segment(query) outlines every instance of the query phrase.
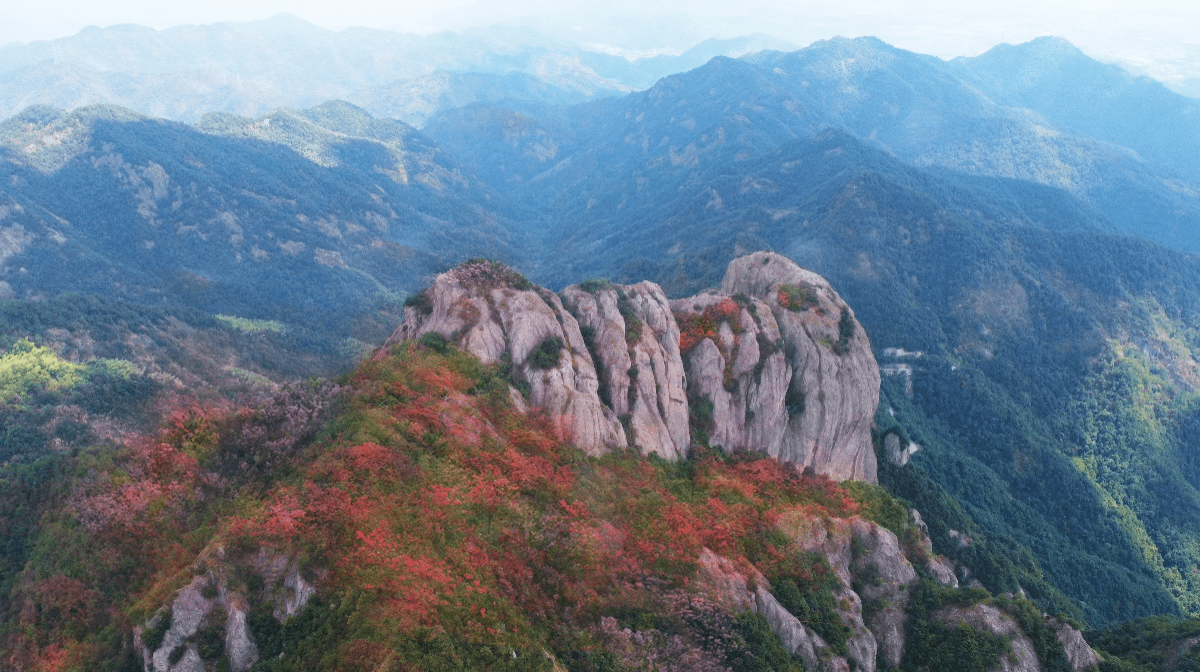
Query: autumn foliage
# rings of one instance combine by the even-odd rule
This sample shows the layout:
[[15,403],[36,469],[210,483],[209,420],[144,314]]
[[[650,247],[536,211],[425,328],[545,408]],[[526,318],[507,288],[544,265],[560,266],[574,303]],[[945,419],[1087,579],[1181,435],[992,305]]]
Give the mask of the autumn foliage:
[[[452,348],[442,354],[407,344],[366,361],[343,385],[340,412],[318,435],[313,408],[329,408],[328,387],[313,392],[327,401],[302,403],[286,395],[257,410],[188,408],[172,416],[161,432],[81,466],[70,494],[69,520],[80,555],[98,558],[94,569],[30,577],[24,594],[54,635],[27,643],[17,669],[65,669],[66,661],[113,654],[111,639],[97,645],[104,625],[119,622],[126,632],[160,605],[191,575],[196,558],[220,547],[233,564],[264,547],[300,559],[338,620],[338,626],[296,634],[295,651],[310,651],[307,669],[378,669],[440,669],[435,660],[473,661],[481,669],[550,669],[544,652],[587,662],[595,651],[624,660],[665,654],[683,660],[735,660],[741,650],[734,620],[690,588],[704,547],[769,576],[794,556],[776,531],[777,516],[797,509],[816,515],[850,516],[859,510],[852,496],[836,484],[758,455],[728,456],[697,446],[692,460],[673,464],[624,452],[593,459],[556,439],[550,419],[513,410],[502,375]],[[697,319],[737,319],[738,304],[726,300]],[[255,435],[272,446],[261,462],[243,459]],[[288,422],[312,441],[289,443],[276,430]],[[627,628],[640,617],[645,622],[635,638]],[[674,614],[670,628],[656,614]],[[270,408],[288,403],[295,413]]]
[[735,335],[741,331],[740,316],[740,306],[731,298],[726,298],[720,302],[709,306],[698,313],[684,313],[676,314],[676,319],[680,329],[680,351],[686,353],[706,338],[719,342],[718,333],[722,322],[728,322]]

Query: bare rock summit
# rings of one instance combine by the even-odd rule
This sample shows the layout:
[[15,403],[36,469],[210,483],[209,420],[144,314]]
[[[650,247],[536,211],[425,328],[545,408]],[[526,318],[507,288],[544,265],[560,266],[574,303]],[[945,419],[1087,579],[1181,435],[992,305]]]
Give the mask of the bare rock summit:
[[627,446],[668,459],[684,458],[695,439],[726,449],[759,451],[836,479],[877,480],[870,431],[879,396],[880,375],[866,335],[847,305],[825,280],[777,254],[757,253],[732,261],[720,290],[669,302],[659,286],[649,281],[625,286],[598,279],[570,286],[559,295],[529,283],[522,275],[496,262],[475,260],[438,276],[430,287],[409,301],[404,321],[384,345],[413,340],[432,332],[486,362],[509,364],[515,386],[523,389],[530,406],[549,414],[564,437],[591,454]]

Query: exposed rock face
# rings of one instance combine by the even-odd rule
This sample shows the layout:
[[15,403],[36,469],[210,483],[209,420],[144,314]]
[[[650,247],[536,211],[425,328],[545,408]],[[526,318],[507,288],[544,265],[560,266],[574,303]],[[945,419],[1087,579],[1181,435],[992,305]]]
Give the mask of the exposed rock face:
[[[578,324],[556,295],[546,290],[536,291],[514,272],[492,262],[472,262],[438,276],[426,293],[428,312],[417,307],[406,307],[404,322],[388,340],[387,344],[418,338],[427,333],[437,333],[487,363],[510,361],[515,375],[528,384],[530,403],[550,415],[562,438],[595,455],[615,446],[627,446],[627,438],[616,413],[599,401],[599,381]],[[555,362],[531,355],[555,339],[563,346]]]
[[941,609],[931,615],[933,619],[952,627],[965,624],[980,632],[986,632],[1009,639],[1011,648],[1011,655],[1001,655],[997,669],[1001,672],[1040,672],[1041,668],[1032,642],[1022,631],[1016,621],[995,606],[984,604],[978,604],[968,607],[948,606]]
[[[237,564],[249,569],[262,579],[262,590],[249,597],[229,588],[229,577],[233,573],[221,548],[204,555],[203,561],[210,569],[180,590],[171,604],[171,612],[161,611],[142,627],[135,629],[135,647],[140,652],[146,672],[201,672],[219,668],[219,661],[203,658],[197,642],[216,635],[224,644],[222,655],[231,672],[247,672],[259,659],[260,653],[248,624],[252,599],[259,609],[269,611],[280,624],[302,610],[317,590],[303,578],[295,561],[285,555],[262,550],[252,555],[239,558]],[[160,645],[151,652],[145,643],[145,634],[160,627],[165,628]],[[169,625],[163,621],[170,617]]]
[[259,652],[248,627],[247,616],[248,606],[243,599],[228,599],[225,643],[227,656],[232,672],[247,672],[259,658]]
[[[917,544],[902,546],[894,533],[863,518],[819,518],[798,510],[780,515],[776,528],[792,541],[796,550],[817,554],[825,560],[840,584],[833,592],[839,616],[850,631],[844,657],[777,600],[767,579],[751,568],[753,576],[744,575],[738,565],[705,548],[700,555],[696,586],[732,612],[752,610],[763,617],[788,651],[802,658],[807,669],[828,672],[856,670],[898,669],[905,655],[907,608],[911,592],[919,581],[913,563],[932,562],[927,536],[923,534]],[[1001,637],[1010,643],[1011,652],[1001,655],[994,670],[1001,672],[1041,672],[1034,644],[1015,619],[996,606],[982,603],[966,607],[949,605],[930,614],[930,619],[953,628],[962,625]],[[1047,617],[1045,625],[1055,633],[1075,671],[1094,669],[1101,661],[1075,628]],[[920,531],[920,515],[913,516]]]
[[[689,347],[685,357],[690,397],[697,403],[711,404],[710,443],[729,450],[738,449],[760,450],[775,456],[781,456],[789,422],[789,413],[786,405],[787,393],[793,370],[784,353],[784,343],[775,319],[766,304],[756,298],[736,301],[727,295],[712,293],[671,302],[676,318],[689,328],[683,344]],[[715,329],[715,338],[702,335]]]
[[960,584],[954,568],[953,562],[945,556],[934,554],[932,542],[929,536],[928,529],[917,509],[910,509],[910,513],[917,527],[925,560],[925,566],[931,576],[943,586],[958,588]]
[[1069,624],[1053,618],[1046,618],[1046,625],[1054,631],[1059,642],[1062,646],[1069,662],[1075,672],[1097,669],[1101,661],[1097,653],[1087,644],[1080,631]]
[[[731,561],[703,547],[698,564],[697,586],[701,593],[705,593],[717,603],[733,613],[744,611],[754,610],[756,602],[755,592],[750,585],[751,581],[741,574],[737,567]],[[764,578],[761,583],[766,583]]]
[[852,525],[852,534],[859,551],[852,562],[853,574],[859,578],[861,598],[865,606],[865,622],[877,640],[879,652],[890,667],[899,668],[905,645],[906,608],[908,603],[909,591],[918,578],[915,570],[901,550],[896,536],[889,530],[861,520],[855,520]]
[[[848,307],[825,280],[776,254],[758,253],[732,262],[720,291],[668,302],[660,287],[648,282],[625,286],[596,281],[566,288],[560,296],[531,286],[513,271],[493,262],[471,262],[438,276],[416,305],[406,308],[404,321],[386,344],[413,340],[433,331],[486,363],[510,361],[516,376],[529,387],[529,405],[548,413],[567,439],[592,454],[628,445],[672,460],[686,455],[691,444],[690,415],[706,427],[710,443],[724,448],[757,450],[836,479],[876,480],[876,466],[869,432],[879,397],[879,372],[865,334]],[[549,339],[560,339],[564,352],[552,366],[529,356]],[[798,291],[806,298],[800,303],[788,302]]]
[[880,373],[866,334],[849,307],[824,279],[777,254],[761,252],[735,259],[728,268],[720,290],[729,295],[743,294],[765,301],[776,321],[792,371],[788,389],[788,422],[782,442],[765,447],[769,454],[838,479],[876,481],[876,466],[870,431],[879,396]]
[[[143,661],[148,660],[147,669],[156,672],[167,672],[171,670],[203,670],[203,664],[195,650],[195,646],[187,643],[199,630],[201,625],[212,609],[214,601],[203,596],[202,589],[209,584],[207,577],[196,577],[189,585],[180,590],[172,604],[170,627],[166,632],[158,649],[152,652],[143,651]],[[188,646],[188,651],[173,667],[170,663],[170,656],[179,646]],[[193,665],[190,659],[194,657],[199,666]]]
[[846,665],[844,659],[832,657],[829,653],[828,644],[783,607],[770,592],[760,586],[755,592],[755,611],[766,619],[772,630],[781,640],[788,651],[800,657],[808,670],[834,671]]
[[889,432],[883,437],[883,441],[885,453],[890,461],[897,466],[905,466],[914,454],[920,450],[920,445],[903,439],[896,432]]
[[600,398],[618,417],[627,419],[632,444],[668,459],[686,456],[691,440],[688,422],[688,408],[683,367],[679,352],[679,331],[666,298],[660,287],[653,283],[643,282],[633,286],[604,285],[591,292],[576,284],[563,291],[564,303],[576,317],[594,360],[600,379]]
[[917,574],[902,550],[895,535],[886,529],[860,518],[826,520],[797,513],[780,517],[779,527],[801,550],[818,554],[825,558],[841,584],[836,596],[844,607],[838,610],[843,622],[853,632],[847,646],[859,669],[874,670],[879,654],[890,667],[898,667],[904,653],[906,612],[910,587],[917,581]]

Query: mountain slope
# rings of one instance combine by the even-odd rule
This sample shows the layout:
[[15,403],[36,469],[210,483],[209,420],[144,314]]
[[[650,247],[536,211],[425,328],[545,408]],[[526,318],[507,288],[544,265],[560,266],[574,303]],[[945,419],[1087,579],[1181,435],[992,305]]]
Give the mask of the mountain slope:
[[[1053,583],[1083,604],[1089,620],[1097,624],[1143,614],[1196,608],[1190,547],[1200,530],[1178,521],[1200,519],[1181,457],[1158,461],[1155,451],[1185,451],[1172,437],[1180,417],[1155,430],[1164,442],[1132,449],[1130,461],[1164,473],[1188,514],[1168,521],[1155,513],[1159,489],[1138,485],[1132,489],[1086,468],[1098,445],[1085,439],[1076,404],[1112,395],[1102,361],[1132,361],[1146,353],[1163,368],[1153,378],[1169,390],[1154,413],[1195,390],[1196,355],[1177,336],[1195,316],[1198,263],[1192,257],[1114,235],[1115,220],[1064,191],[1033,183],[915,168],[844,133],[829,131],[810,139],[796,139],[805,108],[768,73],[742,62],[719,58],[698,71],[666,79],[649,92],[576,109],[577,122],[550,113],[538,116],[467,109],[431,122],[428,129],[474,165],[490,165],[496,187],[524,192],[541,207],[557,258],[545,260],[537,275],[551,282],[566,276],[651,277],[677,296],[712,285],[729,259],[751,249],[774,249],[827,276],[855,303],[877,349],[895,348],[926,353],[913,379],[913,400],[893,403],[900,429],[908,427],[928,449],[913,459],[958,499],[989,534],[1013,538],[1033,551]],[[456,145],[451,119],[488,119]],[[537,148],[557,144],[558,156],[540,162]],[[1062,485],[1049,492],[1040,487],[1047,478]],[[507,150],[492,138],[510,132]]]
[[[1075,640],[1094,665],[1096,656],[1068,623],[1046,618],[1024,597],[991,595],[982,588],[962,588],[948,559],[934,554],[920,519],[879,487],[852,480],[839,484],[753,452],[724,453],[695,444],[688,459],[669,462],[618,450],[596,458],[556,438],[550,417],[526,409],[501,360],[488,364],[430,335],[380,350],[337,385],[318,381],[283,389],[258,407],[181,409],[156,432],[131,438],[126,446],[97,446],[48,457],[31,466],[0,466],[0,516],[11,541],[0,549],[0,624],[0,643],[8,665],[19,672],[66,665],[91,669],[368,670],[390,667],[433,670],[663,670],[793,672],[822,669],[989,670],[1007,655],[1049,672],[1074,670],[1062,641]],[[534,317],[539,309],[526,303],[517,321]],[[510,269],[491,266],[509,280],[520,276]],[[502,285],[494,295],[519,302]],[[456,269],[479,281],[470,264]],[[823,381],[832,397],[841,383]]]
[[[116,108],[90,108],[67,114],[41,107],[4,123],[4,226],[9,238],[2,281],[8,295],[26,298],[69,291],[118,295],[146,303],[180,303],[212,313],[277,320],[332,337],[335,332],[375,343],[388,332],[370,313],[401,298],[396,293],[439,267],[473,254],[516,258],[522,236],[482,186],[463,173],[410,128],[398,122],[379,122],[349,105],[333,104],[303,113],[281,111],[257,120],[227,116],[207,118],[198,128],[147,119]],[[354,334],[356,322],[366,331]]]
[[1074,134],[1114,143],[1135,150],[1146,160],[1186,175],[1193,182],[1200,178],[1200,163],[1196,158],[1200,150],[1200,101],[1174,93],[1158,82],[1146,77],[1136,77],[1118,67],[1093,60],[1061,38],[1040,38],[1020,45],[1000,45],[977,57],[955,59],[948,64],[954,72],[1000,104],[1033,110],[1060,128]]
[[[915,165],[941,167],[976,175],[1022,179],[1064,189],[1107,214],[1119,230],[1187,250],[1200,249],[1194,222],[1200,214],[1200,190],[1173,171],[1143,161],[1132,151],[1113,144],[1067,134],[1028,112],[999,105],[962,80],[944,62],[894,48],[871,38],[817,42],[794,53],[765,52],[738,60],[716,58],[697,70],[665,78],[648,91],[568,109],[515,108],[526,119],[518,124],[538,131],[519,141],[474,124],[502,117],[506,113],[466,109],[431,118],[425,131],[495,185],[519,185],[523,195],[535,190],[537,200],[551,199],[558,213],[574,213],[602,204],[596,193],[622,194],[605,207],[639,205],[637,178],[662,171],[681,179],[698,167],[710,166],[740,155],[747,157],[765,154],[796,138],[811,137],[825,128],[840,128]],[[628,179],[624,185],[609,184],[613,179]],[[554,153],[537,150],[554,145]]]

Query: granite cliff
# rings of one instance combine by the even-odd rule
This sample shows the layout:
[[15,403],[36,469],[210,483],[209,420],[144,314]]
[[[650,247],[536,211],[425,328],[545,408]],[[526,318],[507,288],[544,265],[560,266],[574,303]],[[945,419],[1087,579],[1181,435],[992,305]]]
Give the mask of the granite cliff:
[[732,261],[720,289],[671,302],[654,282],[623,285],[594,280],[567,287],[560,295],[532,285],[517,273],[493,262],[473,261],[438,276],[429,288],[409,301],[404,321],[387,342],[392,344],[435,334],[487,362],[510,365],[515,395],[521,387],[531,406],[548,414],[561,435],[593,455],[626,445],[669,459],[683,458],[698,437],[726,450],[756,450],[838,480],[877,480],[870,431],[879,396],[879,372],[866,334],[847,305],[824,279],[775,254],[760,252]]

